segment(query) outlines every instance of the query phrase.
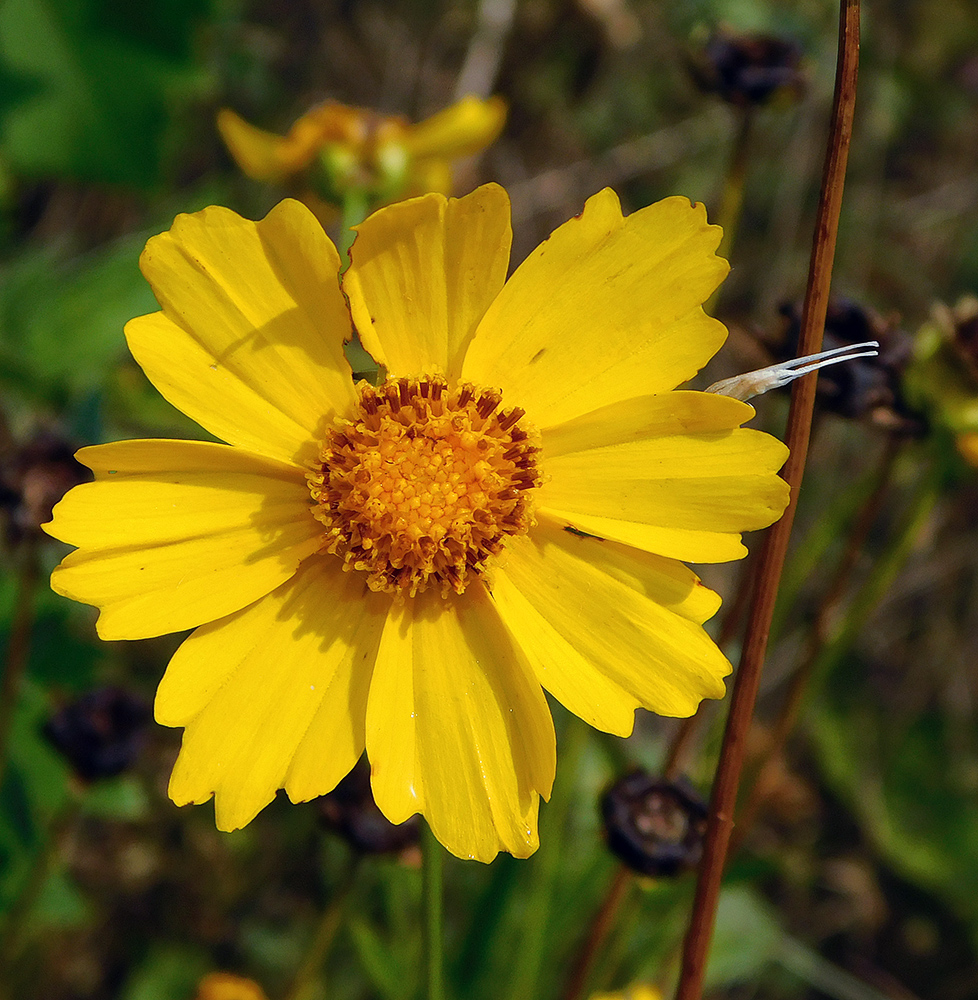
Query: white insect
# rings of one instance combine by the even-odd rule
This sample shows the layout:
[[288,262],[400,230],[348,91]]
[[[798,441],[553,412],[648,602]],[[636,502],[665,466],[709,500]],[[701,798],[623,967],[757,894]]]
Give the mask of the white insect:
[[826,366],[858,358],[878,355],[879,342],[874,340],[845,346],[798,358],[718,381],[707,388],[706,392],[725,395],[744,401],[775,388],[779,388],[802,376]]

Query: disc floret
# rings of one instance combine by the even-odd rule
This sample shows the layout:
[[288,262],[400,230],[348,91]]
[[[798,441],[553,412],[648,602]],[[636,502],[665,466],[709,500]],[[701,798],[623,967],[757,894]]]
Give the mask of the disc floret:
[[412,597],[432,585],[439,586],[443,595],[462,593],[474,577],[484,573],[487,561],[502,550],[505,536],[525,534],[533,522],[529,491],[541,483],[535,447],[519,407],[501,410],[502,393],[462,383],[451,389],[446,379],[435,377],[391,379],[376,388],[362,383],[357,414],[328,431],[317,468],[309,477],[315,515],[326,527],[321,551],[339,555],[346,569],[365,570],[371,590]]

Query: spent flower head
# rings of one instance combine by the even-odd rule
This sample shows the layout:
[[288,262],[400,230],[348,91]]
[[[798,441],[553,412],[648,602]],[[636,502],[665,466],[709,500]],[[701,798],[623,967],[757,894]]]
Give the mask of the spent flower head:
[[289,186],[303,193],[316,209],[320,200],[327,205],[341,205],[348,196],[358,195],[369,205],[376,206],[427,192],[452,193],[452,162],[481,151],[497,139],[506,119],[506,104],[499,96],[482,99],[470,96],[414,125],[404,117],[327,101],[310,109],[283,136],[254,127],[228,108],[219,112],[217,122],[222,138],[242,172],[255,180]]
[[603,794],[600,805],[608,847],[627,867],[644,876],[655,878],[670,878],[695,868],[701,858],[708,813],[707,804],[685,779],[669,780],[654,777],[642,771],[636,771],[616,781]]
[[791,38],[755,32],[739,32],[722,25],[714,29],[702,44],[689,53],[690,70],[696,83],[707,93],[714,93],[730,104],[744,108],[763,105],[792,103],[803,96],[808,85],[802,64],[803,53],[799,44]]
[[[501,849],[525,857],[537,848],[537,803],[550,795],[556,760],[553,723],[544,690],[599,730],[627,736],[637,708],[685,717],[705,698],[721,697],[729,664],[702,626],[721,603],[680,560],[720,562],[745,555],[740,532],[770,525],[787,505],[787,485],[777,476],[787,449],[768,434],[740,427],[755,411],[727,396],[675,389],[698,371],[722,344],[727,331],[701,307],[729,269],[714,253],[721,234],[699,206],[675,196],[624,217],[613,191],[596,194],[507,278],[511,237],[508,196],[489,184],[456,201],[434,194],[383,208],[361,224],[342,280],[338,253],[306,207],[287,200],[256,224],[220,207],[178,217],[170,231],[150,240],[140,262],[162,308],[126,325],[131,352],[162,395],[227,444],[164,440],[117,442],[80,451],[97,478],[59,503],[49,533],[77,547],[51,577],[57,592],[99,607],[98,631],[105,639],[132,639],[197,628],[173,656],[156,697],[157,721],[186,729],[169,792],[179,805],[215,799],[217,825],[226,831],[249,823],[282,786],[295,802],[333,790],[366,750],[375,802],[393,824],[420,812],[449,851],[488,861]],[[354,382],[342,348],[354,329],[388,378],[377,387]]]

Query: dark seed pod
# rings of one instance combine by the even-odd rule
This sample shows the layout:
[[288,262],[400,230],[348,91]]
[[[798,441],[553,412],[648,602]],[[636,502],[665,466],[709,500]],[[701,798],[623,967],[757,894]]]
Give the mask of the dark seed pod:
[[668,781],[637,771],[619,780],[607,789],[601,800],[601,810],[609,849],[628,867],[642,875],[658,878],[671,878],[696,867],[700,860],[708,813],[706,803],[685,780]]
[[366,854],[399,853],[418,844],[420,837],[420,821],[416,815],[396,826],[386,818],[375,803],[371,792],[369,768],[365,758],[361,759],[352,771],[329,793],[316,800],[320,818],[325,827],[343,837],[354,850]]
[[21,443],[11,443],[0,455],[0,508],[4,516],[7,540],[12,546],[31,536],[44,538],[39,526],[51,520],[52,508],[72,486],[91,480],[93,474],[73,457],[77,447],[54,432],[44,431]]
[[[859,358],[825,368],[818,376],[818,405],[823,409],[851,419],[866,419],[885,429],[907,434],[920,433],[924,430],[924,419],[906,401],[903,389],[903,373],[911,358],[913,346],[912,338],[891,319],[885,319],[869,308],[843,297],[830,302],[825,321],[823,348],[830,349],[875,339],[880,343],[879,355]],[[775,350],[777,360],[784,361],[796,356],[802,316],[800,303],[784,303],[779,308],[784,324],[780,340]]]
[[801,68],[802,48],[792,39],[757,33],[739,33],[722,26],[713,31],[701,49],[690,55],[690,69],[695,81],[705,92],[718,94],[725,101],[739,107],[759,106],[783,99],[798,100],[806,89],[806,80]]
[[150,707],[143,699],[126,690],[115,687],[104,687],[89,692],[62,707],[44,726],[45,736],[69,762],[79,777],[89,781],[118,775],[133,763],[141,749],[145,727],[151,716]]

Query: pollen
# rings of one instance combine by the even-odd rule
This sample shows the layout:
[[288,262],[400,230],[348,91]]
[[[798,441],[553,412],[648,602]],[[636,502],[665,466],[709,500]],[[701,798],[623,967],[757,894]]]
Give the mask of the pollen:
[[365,571],[370,589],[410,597],[435,585],[444,596],[462,593],[471,581],[484,573],[488,562],[503,549],[506,536],[525,534],[533,523],[531,493],[542,482],[537,463],[538,452],[519,408],[501,409],[501,392],[461,383],[453,389],[440,377],[389,380],[377,388],[362,383],[357,415],[329,430],[321,449],[317,469],[308,476],[315,516],[325,526],[322,550],[342,558],[345,570]]

